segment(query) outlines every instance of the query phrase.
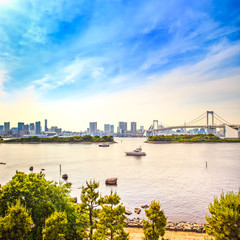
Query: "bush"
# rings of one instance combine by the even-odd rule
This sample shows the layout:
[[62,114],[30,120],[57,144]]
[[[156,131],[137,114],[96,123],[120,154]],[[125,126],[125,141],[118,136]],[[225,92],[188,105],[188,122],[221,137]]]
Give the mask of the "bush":
[[210,226],[205,226],[206,232],[210,235],[214,236],[216,240],[236,240],[240,239],[240,189],[237,195],[233,191],[226,194],[222,193],[219,200],[215,196],[214,202],[209,204],[209,210],[210,216],[206,216],[206,220]]

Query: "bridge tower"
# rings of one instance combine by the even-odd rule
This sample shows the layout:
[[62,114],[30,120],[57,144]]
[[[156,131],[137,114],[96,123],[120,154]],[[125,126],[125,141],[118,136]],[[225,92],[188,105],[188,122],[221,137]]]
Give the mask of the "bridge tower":
[[153,120],[153,133],[152,131],[153,135],[154,136],[157,131],[154,131],[154,129],[158,129],[158,120]]
[[[209,134],[209,129],[213,129],[214,128],[210,126],[214,126],[214,111],[207,111],[207,134]],[[209,124],[209,115],[211,115],[212,120],[212,124]]]

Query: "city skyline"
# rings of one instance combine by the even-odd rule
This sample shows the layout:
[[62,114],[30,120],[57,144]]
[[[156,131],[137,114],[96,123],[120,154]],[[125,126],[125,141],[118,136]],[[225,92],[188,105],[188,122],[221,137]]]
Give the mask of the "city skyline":
[[240,123],[240,77],[239,58],[240,52],[239,29],[239,3],[233,0],[227,1],[207,1],[195,2],[171,0],[167,1],[154,0],[133,2],[116,0],[117,1],[58,1],[0,0],[0,122],[9,122],[16,127],[18,122],[25,122],[29,123],[39,121],[43,124],[45,119],[66,130],[78,131],[89,127],[89,122],[97,121],[101,127],[106,123],[117,125],[118,121],[136,122],[148,128],[154,118],[169,125],[177,125],[191,120],[207,110],[214,110],[231,123]]

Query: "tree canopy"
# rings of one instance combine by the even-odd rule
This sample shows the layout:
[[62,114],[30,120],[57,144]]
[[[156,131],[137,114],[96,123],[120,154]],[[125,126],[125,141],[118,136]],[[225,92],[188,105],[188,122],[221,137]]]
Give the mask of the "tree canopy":
[[69,194],[71,183],[64,184],[46,180],[45,176],[42,172],[38,173],[34,173],[26,174],[22,172],[17,171],[13,178],[7,184],[2,187],[0,195],[0,216],[5,217],[7,213],[9,205],[17,203],[18,199],[20,199],[21,204],[24,205],[31,216],[31,217],[35,226],[31,229],[30,238],[35,240],[42,239],[42,230],[45,224],[45,220],[52,214],[56,211],[66,211],[68,221],[67,226],[68,236],[77,236],[78,225],[76,225],[76,221],[80,216],[75,212],[75,208]]
[[152,201],[148,209],[145,210],[145,213],[149,220],[143,220],[143,226],[144,236],[144,240],[158,240],[159,238],[159,236],[164,236],[165,232],[165,228],[167,223],[167,219],[165,215],[163,210],[160,210],[160,203],[155,201]]
[[214,236],[216,240],[236,240],[240,239],[240,188],[239,191],[236,195],[233,191],[226,194],[222,193],[219,199],[215,197],[213,203],[210,203],[209,207],[209,211],[210,215],[205,217],[208,223],[205,227],[208,234]]

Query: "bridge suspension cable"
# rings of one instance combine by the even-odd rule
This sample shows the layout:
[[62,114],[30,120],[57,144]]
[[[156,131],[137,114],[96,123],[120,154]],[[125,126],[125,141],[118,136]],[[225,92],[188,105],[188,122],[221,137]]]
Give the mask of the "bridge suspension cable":
[[229,122],[225,120],[216,113],[214,113],[215,115],[216,116],[223,120],[223,123],[228,123],[230,126],[231,122],[230,124]]
[[[198,117],[186,123],[188,125],[192,124],[198,121],[201,120],[206,117],[206,113],[201,114],[199,117]],[[202,119],[200,119],[200,118],[201,118]]]

